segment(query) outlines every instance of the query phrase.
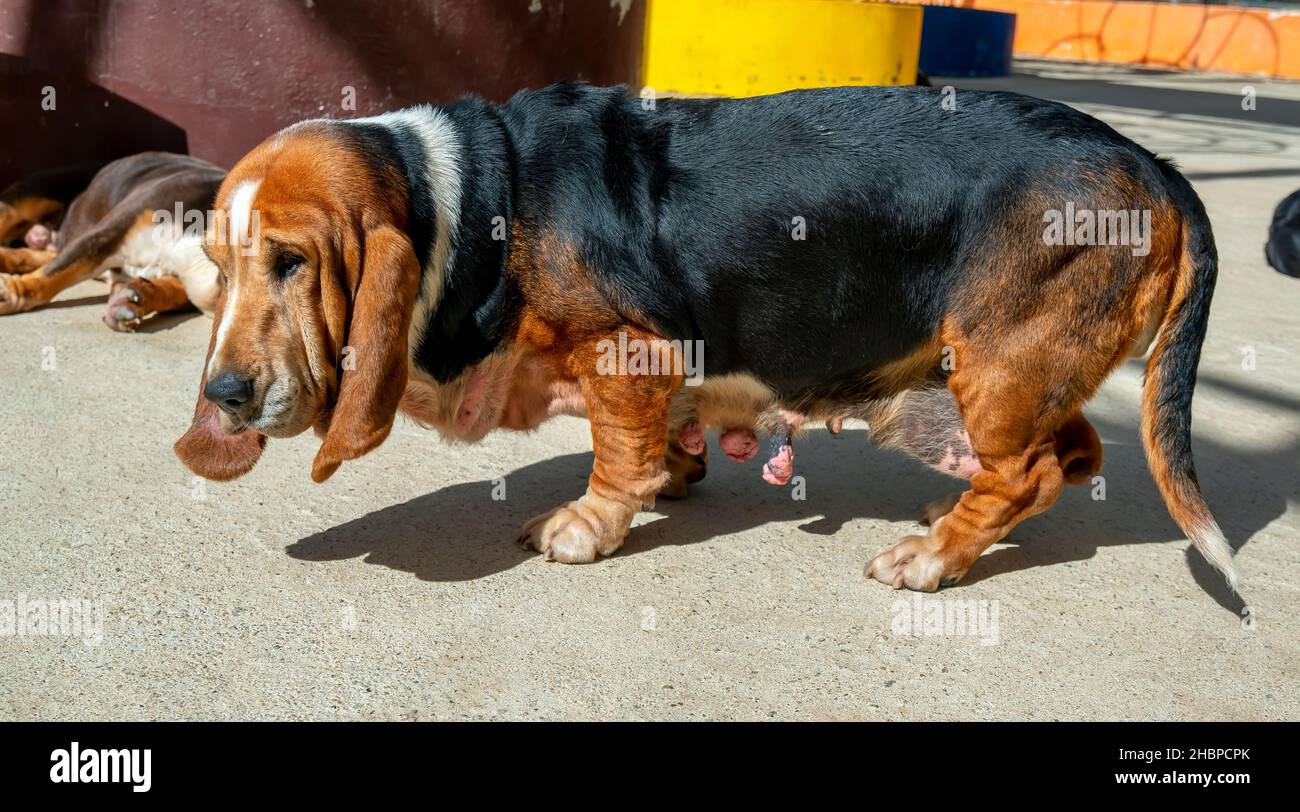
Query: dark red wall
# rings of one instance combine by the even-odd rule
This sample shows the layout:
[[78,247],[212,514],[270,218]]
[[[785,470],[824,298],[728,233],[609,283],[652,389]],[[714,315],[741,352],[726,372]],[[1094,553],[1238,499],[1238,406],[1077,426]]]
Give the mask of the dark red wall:
[[[313,116],[354,117],[421,102],[444,102],[470,92],[501,101],[517,90],[573,77],[601,84],[637,83],[645,0],[309,0],[221,0],[205,3],[176,0],[0,0],[0,187],[32,169],[153,149],[185,151],[229,167],[247,150],[284,125]],[[41,110],[42,87],[55,88],[56,109]],[[354,87],[356,111],[342,109],[344,87]]]

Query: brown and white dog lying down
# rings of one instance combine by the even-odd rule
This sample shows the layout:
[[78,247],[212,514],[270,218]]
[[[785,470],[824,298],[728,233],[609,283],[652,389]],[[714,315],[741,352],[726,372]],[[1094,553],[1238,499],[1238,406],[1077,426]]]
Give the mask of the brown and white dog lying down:
[[[1066,482],[1086,482],[1102,467],[1101,443],[1079,410],[1114,367],[1154,345],[1143,400],[1143,438],[1151,468],[1171,514],[1209,561],[1236,583],[1232,554],[1200,494],[1190,457],[1190,402],[1216,269],[1213,240],[1202,205],[1178,171],[1096,120],[1063,105],[1002,93],[965,93],[962,115],[946,113],[932,89],[843,88],[737,100],[660,100],[652,111],[617,90],[565,83],[494,105],[475,99],[354,121],[307,121],[273,136],[242,159],[223,182],[217,203],[234,231],[208,248],[222,275],[222,289],[192,425],[174,449],[198,475],[225,481],[250,471],[270,437],[291,437],[313,427],[322,440],[311,474],[318,483],[385,441],[398,411],[454,440],[474,442],[495,428],[531,430],[555,413],[587,416],[596,458],[585,495],[525,523],[519,540],[554,560],[586,563],[618,549],[641,505],[704,474],[704,429],[719,429],[728,455],[744,460],[757,450],[756,428],[778,438],[764,476],[784,482],[793,460],[790,436],[811,423],[866,419],[874,443],[907,451],[970,484],[961,498],[929,508],[929,533],[908,537],[871,559],[865,575],[900,589],[933,590],[955,582],[1019,522],[1052,506]],[[1067,208],[1150,212],[1146,246],[1058,243],[1044,239],[1044,214]],[[670,350],[672,364],[611,370],[607,352],[635,341]],[[704,349],[702,379],[685,386],[684,341]],[[256,213],[262,236],[253,252],[232,252]]]
[[[36,309],[52,300],[60,291],[87,279],[105,274],[112,287],[103,321],[117,331],[134,331],[150,314],[181,309],[191,304],[211,314],[218,294],[216,268],[202,251],[202,227],[187,229],[184,215],[178,223],[174,213],[208,213],[225,173],[220,168],[188,156],[159,152],[146,152],[111,162],[100,169],[70,204],[57,230],[50,232],[47,221],[39,220],[27,231],[27,248],[0,248],[0,316]],[[15,217],[48,210],[39,197],[20,197],[9,206]]]

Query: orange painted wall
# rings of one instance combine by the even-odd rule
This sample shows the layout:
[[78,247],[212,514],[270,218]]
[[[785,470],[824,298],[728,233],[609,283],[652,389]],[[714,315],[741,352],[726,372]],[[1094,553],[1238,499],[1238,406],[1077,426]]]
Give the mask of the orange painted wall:
[[909,0],[915,2],[1017,13],[1014,49],[1017,55],[1262,75],[1300,80],[1300,10],[1271,10],[1258,8],[1085,0]]

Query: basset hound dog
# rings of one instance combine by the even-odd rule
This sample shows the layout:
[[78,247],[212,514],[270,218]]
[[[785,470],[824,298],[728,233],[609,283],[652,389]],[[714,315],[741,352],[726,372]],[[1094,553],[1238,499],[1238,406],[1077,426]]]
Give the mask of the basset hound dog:
[[57,201],[48,196],[49,184],[18,183],[7,209],[0,205],[0,232],[30,226],[26,235],[27,247],[0,249],[0,316],[36,309],[52,300],[60,291],[87,279],[105,274],[112,287],[103,321],[117,331],[135,331],[150,314],[182,309],[190,304],[211,314],[219,292],[216,268],[203,251],[206,217],[226,172],[212,164],[187,156],[161,152],[146,152],[114,161],[100,168],[70,203],[56,230],[51,229],[50,215],[57,213]]
[[[704,431],[721,430],[725,452],[741,460],[757,451],[755,430],[776,436],[768,481],[788,480],[792,436],[813,422],[865,419],[874,443],[907,451],[970,484],[960,498],[930,506],[928,533],[903,539],[870,560],[865,575],[897,588],[931,591],[959,580],[983,552],[1020,522],[1052,506],[1066,482],[1088,482],[1102,465],[1101,442],[1079,410],[1115,366],[1153,345],[1143,403],[1142,433],[1151,469],[1173,517],[1210,562],[1235,582],[1234,561],[1196,483],[1190,448],[1191,399],[1217,266],[1209,220],[1195,193],[1175,168],[1091,117],[1065,106],[1007,93],[964,92],[955,111],[932,89],[910,87],[807,90],[747,99],[630,100],[623,89],[564,83],[495,104],[475,98],[355,120],[309,120],[277,133],[242,159],[224,181],[216,204],[235,233],[208,246],[223,286],[192,424],[174,449],[198,475],[225,481],[250,471],[270,437],[290,437],[313,427],[322,440],[311,471],[317,483],[386,440],[398,411],[451,439],[472,443],[494,429],[530,430],[556,413],[587,416],[595,459],[585,495],[525,523],[519,540],[558,562],[589,562],[617,551],[642,505],[704,474]],[[1150,233],[1118,245],[1050,231],[1054,211],[1144,212]],[[664,363],[611,363],[611,350],[649,346]],[[257,249],[232,252],[255,213],[261,220]],[[691,381],[681,360],[692,347],[701,369]]]

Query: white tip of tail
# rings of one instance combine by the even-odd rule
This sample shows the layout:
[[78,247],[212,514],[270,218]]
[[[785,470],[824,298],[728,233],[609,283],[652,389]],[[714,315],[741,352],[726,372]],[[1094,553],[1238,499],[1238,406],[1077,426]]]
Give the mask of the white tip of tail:
[[1238,575],[1233,558],[1233,554],[1222,531],[1212,519],[1207,522],[1198,522],[1188,529],[1189,538],[1193,545],[1211,565],[1224,574],[1230,586],[1236,591],[1238,584]]

